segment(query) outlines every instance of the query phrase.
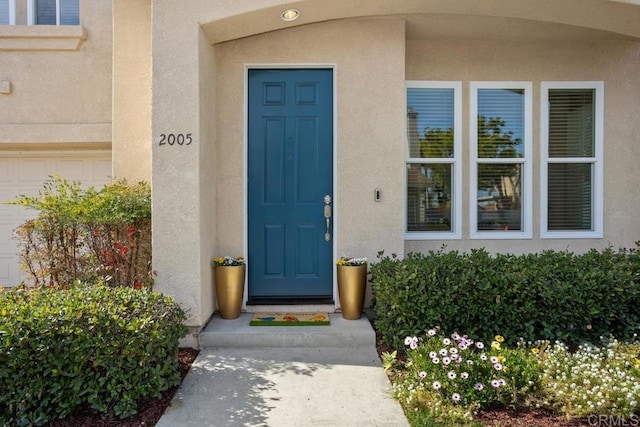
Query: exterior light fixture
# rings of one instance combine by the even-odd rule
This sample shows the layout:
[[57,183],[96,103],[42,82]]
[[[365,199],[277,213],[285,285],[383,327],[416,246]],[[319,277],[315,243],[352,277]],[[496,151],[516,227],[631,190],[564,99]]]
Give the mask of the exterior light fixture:
[[300,11],[296,9],[287,9],[280,14],[280,18],[284,21],[286,22],[290,22],[294,21],[300,17]]

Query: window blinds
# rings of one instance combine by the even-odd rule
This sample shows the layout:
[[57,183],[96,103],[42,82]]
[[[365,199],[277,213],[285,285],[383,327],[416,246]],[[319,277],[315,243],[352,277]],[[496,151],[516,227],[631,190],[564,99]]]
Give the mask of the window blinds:
[[593,230],[593,170],[595,159],[595,89],[550,89],[548,94],[549,106],[548,155],[549,159],[548,172],[548,227],[549,231],[574,230]]

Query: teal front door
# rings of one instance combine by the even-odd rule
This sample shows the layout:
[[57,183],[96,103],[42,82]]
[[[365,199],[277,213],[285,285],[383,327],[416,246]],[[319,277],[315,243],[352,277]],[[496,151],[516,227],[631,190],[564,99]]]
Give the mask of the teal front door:
[[293,300],[332,300],[333,280],[332,244],[333,234],[332,202],[333,194],[333,71],[328,69],[300,69],[272,70],[257,69],[249,71],[248,88],[248,294],[250,303],[285,302]]

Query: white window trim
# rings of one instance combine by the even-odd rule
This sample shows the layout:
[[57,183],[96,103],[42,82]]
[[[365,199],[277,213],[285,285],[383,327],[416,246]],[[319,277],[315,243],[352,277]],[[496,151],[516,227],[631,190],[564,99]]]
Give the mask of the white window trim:
[[[469,127],[470,139],[470,216],[470,239],[532,239],[532,201],[533,197],[532,172],[532,82],[528,81],[488,81],[484,82],[472,81],[470,85],[470,123]],[[486,231],[478,231],[477,226],[477,166],[479,162],[477,148],[477,129],[478,89],[523,89],[525,94],[524,103],[524,157],[515,161],[511,159],[506,160],[496,159],[487,159],[487,163],[522,163],[522,192],[521,199],[522,221],[520,231],[502,231],[498,230]]]
[[[540,186],[541,201],[540,205],[541,225],[541,239],[562,239],[573,238],[577,239],[594,238],[603,238],[603,208],[604,204],[603,195],[603,151],[604,139],[603,135],[604,119],[604,81],[542,81],[541,86],[540,109],[541,142],[540,147],[541,151]],[[548,94],[550,89],[595,89],[595,127],[594,131],[595,143],[594,158],[562,158],[554,159],[548,157],[548,123],[549,119]],[[548,179],[548,163],[560,163],[592,163],[594,173],[592,185],[593,196],[592,205],[592,213],[593,231],[548,231],[548,195],[547,191]]]
[[454,181],[452,188],[452,231],[446,232],[429,232],[425,231],[413,232],[407,231],[407,190],[406,171],[404,177],[404,222],[404,240],[446,240],[461,239],[462,235],[462,81],[443,81],[407,80],[405,86],[405,97],[407,88],[441,88],[454,90],[454,157],[441,159],[427,158],[409,158],[407,135],[406,99],[405,103],[405,141],[404,145],[405,155],[405,172],[407,163],[438,163],[451,164],[453,168],[452,176]]
[[9,20],[9,24],[7,25],[15,25],[15,20],[16,16],[15,11],[15,0],[8,0],[8,8]]

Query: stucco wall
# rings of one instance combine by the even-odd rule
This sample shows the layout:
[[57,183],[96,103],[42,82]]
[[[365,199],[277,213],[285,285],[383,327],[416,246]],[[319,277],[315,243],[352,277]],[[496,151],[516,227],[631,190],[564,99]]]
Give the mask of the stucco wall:
[[[152,175],[154,218],[154,266],[158,272],[156,289],[174,296],[189,312],[189,326],[202,326],[213,312],[211,257],[246,254],[245,154],[245,75],[247,66],[320,65],[335,67],[336,92],[335,255],[361,255],[374,259],[378,249],[401,255],[406,251],[439,248],[443,242],[405,242],[403,233],[404,215],[404,151],[405,79],[460,80],[464,82],[464,142],[468,145],[469,80],[522,80],[534,82],[533,141],[539,140],[539,84],[541,80],[605,80],[605,173],[605,238],[598,240],[556,241],[539,239],[539,153],[534,146],[534,239],[523,241],[468,241],[469,225],[463,224],[463,241],[446,241],[450,248],[466,249],[476,246],[520,252],[549,247],[579,249],[632,242],[637,228],[632,213],[637,207],[631,192],[639,180],[622,171],[633,170],[632,158],[638,154],[632,142],[639,129],[633,118],[639,109],[638,86],[633,83],[640,57],[637,44],[628,40],[637,35],[638,6],[613,3],[606,0],[544,0],[544,6],[498,0],[483,2],[464,0],[458,2],[373,0],[364,5],[355,2],[258,0],[247,2],[196,0],[166,0],[152,3]],[[430,13],[484,15],[496,20],[518,17],[541,21],[580,25],[623,35],[628,41],[607,42],[600,39],[536,42],[535,33],[525,41],[481,41],[472,34],[485,34],[474,26],[468,40],[458,41],[455,30],[445,39],[432,40],[419,28],[421,15]],[[190,134],[194,143],[188,146],[159,146],[162,134]],[[282,10],[293,5],[302,11],[300,20],[287,24],[277,18]],[[465,186],[463,216],[468,217],[469,187]],[[464,180],[468,180],[468,148],[463,154]],[[382,190],[382,202],[374,202],[373,189]],[[416,34],[424,40],[404,42]],[[386,17],[357,18],[357,16],[390,15]],[[402,14],[408,14],[406,30]]]
[[[617,246],[632,247],[640,235],[640,219],[637,214],[640,204],[636,193],[640,183],[640,176],[636,172],[640,149],[637,138],[640,133],[640,122],[635,118],[640,110],[640,85],[637,78],[637,71],[640,67],[640,43],[631,41],[564,41],[536,42],[498,41],[408,41],[406,61],[407,67],[406,76],[408,80],[454,80],[463,82],[463,239],[443,241],[406,241],[406,252],[439,249],[443,243],[450,249],[468,250],[473,247],[484,247],[492,251],[521,253],[550,249],[582,251],[595,247]],[[469,81],[533,81],[533,240],[469,240],[469,107]],[[540,81],[604,80],[605,105],[604,115],[604,239],[540,239]]]
[[[10,93],[0,94],[0,149],[18,149],[60,147],[64,144],[79,144],[78,148],[85,148],[97,145],[101,148],[109,147],[111,139],[111,86],[112,24],[111,3],[100,0],[82,0],[80,10],[82,27],[58,27],[17,25],[0,27],[0,81],[10,81]],[[70,50],[49,50],[53,48]],[[86,30],[82,37],[82,28]]]
[[[157,273],[155,289],[173,297],[187,310],[187,325],[193,327],[194,333],[207,322],[213,312],[212,273],[210,262],[216,252],[215,241],[216,207],[213,175],[216,168],[214,148],[215,144],[214,89],[216,76],[212,45],[203,35],[198,21],[211,7],[210,2],[173,0],[153,5],[152,12],[152,180],[153,202],[153,248],[154,268]],[[190,136],[191,144],[159,144],[163,134]],[[185,344],[198,345],[192,341]]]
[[127,179],[132,182],[150,181],[151,177],[151,31],[151,2],[147,0],[113,0],[113,26],[114,30],[113,45],[113,124],[112,128],[113,164],[114,177]]
[[[217,234],[220,249],[231,254],[243,253],[245,208],[243,199],[245,122],[245,66],[320,64],[335,66],[336,101],[336,173],[334,210],[336,255],[366,256],[373,260],[378,250],[403,254],[402,218],[403,188],[404,76],[404,22],[397,18],[370,19],[338,21],[303,26],[216,45],[218,73],[217,84],[217,122],[225,125],[218,127],[217,153],[220,159],[216,175],[218,215]],[[382,201],[374,202],[374,188],[382,191]]]

